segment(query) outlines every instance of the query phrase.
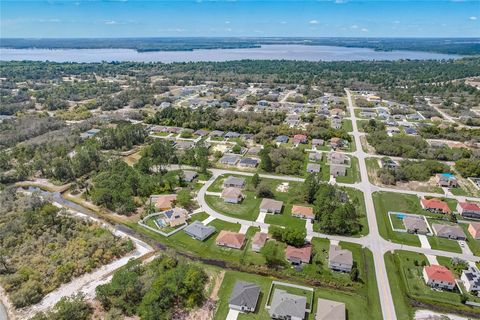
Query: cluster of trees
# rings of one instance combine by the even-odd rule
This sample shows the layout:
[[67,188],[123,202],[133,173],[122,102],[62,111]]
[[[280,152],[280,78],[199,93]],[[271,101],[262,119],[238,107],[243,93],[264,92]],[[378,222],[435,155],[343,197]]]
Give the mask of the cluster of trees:
[[92,184],[91,188],[87,189],[86,193],[95,204],[103,206],[120,214],[130,214],[136,209],[137,205],[134,197],[139,197],[145,199],[151,195],[160,193],[173,191],[175,187],[179,185],[179,181],[178,174],[145,173],[138,169],[130,166],[120,159],[115,159],[102,165],[98,174],[92,180]]
[[480,141],[480,129],[475,129],[459,128],[453,125],[448,127],[430,126],[424,126],[419,128],[419,133],[423,138],[428,139],[442,139],[460,141],[468,141],[473,140]]
[[469,157],[472,153],[467,149],[463,148],[459,149],[451,149],[447,147],[433,148],[429,146],[426,140],[418,136],[400,135],[388,136],[386,132],[376,131],[368,135],[367,138],[368,143],[373,146],[378,154],[389,156],[393,156],[411,158],[428,159],[432,159],[448,161],[455,161],[459,159]]
[[318,222],[320,230],[326,233],[333,234],[351,235],[361,231],[361,225],[359,222],[360,215],[358,211],[359,203],[357,198],[349,199],[346,193],[337,189],[334,186],[321,182],[320,174],[314,173],[307,177],[303,186],[303,193],[305,201],[314,205],[315,218]]
[[292,227],[283,228],[274,226],[271,226],[269,231],[273,238],[279,241],[286,243],[291,246],[300,247],[304,245],[305,243],[306,232],[305,230]]
[[90,319],[93,312],[93,310],[86,301],[84,295],[80,293],[69,297],[62,297],[51,309],[46,312],[40,312],[30,319],[32,320],[86,320]]
[[44,202],[36,196],[24,196],[15,192],[14,188],[3,190],[0,201],[0,282],[8,294],[13,305],[18,308],[24,307],[38,302],[49,292],[79,276],[122,256],[133,249],[133,244],[117,237],[99,225],[70,217],[55,206]]
[[143,143],[148,134],[144,128],[141,124],[133,124],[126,122],[122,122],[111,128],[107,128],[103,130],[99,136],[99,143],[102,149],[106,149],[109,150],[114,149],[129,150],[135,145]]
[[467,158],[461,159],[455,162],[455,169],[464,177],[480,177],[480,158],[477,158],[473,157],[471,158]]
[[431,178],[433,174],[440,173],[445,173],[450,172],[449,166],[443,163],[433,160],[418,161],[402,160],[399,167],[395,169],[383,168],[377,171],[377,175],[380,179],[383,184],[387,184],[394,185],[398,181],[426,181]]
[[267,172],[274,172],[279,174],[292,175],[299,175],[303,173],[305,158],[303,151],[299,149],[288,149],[284,147],[266,146],[259,154],[261,160],[260,165],[261,169]]
[[5,120],[0,123],[0,149],[11,147],[18,143],[46,133],[47,132],[57,130],[65,126],[64,122],[46,115],[31,115],[18,118],[14,118]]
[[198,265],[166,255],[161,255],[151,262],[145,265],[138,261],[131,261],[123,268],[115,272],[112,279],[109,283],[96,287],[96,297],[109,316],[116,315],[120,317],[129,316],[138,316],[144,320],[161,320],[173,319],[174,309],[190,309],[202,304],[205,298],[205,288],[208,278],[206,274]]

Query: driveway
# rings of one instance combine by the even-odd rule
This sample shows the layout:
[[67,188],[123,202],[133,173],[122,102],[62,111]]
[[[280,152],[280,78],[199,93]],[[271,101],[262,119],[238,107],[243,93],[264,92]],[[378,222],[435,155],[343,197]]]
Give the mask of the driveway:
[[430,249],[431,247],[429,243],[428,239],[426,235],[420,235],[419,233],[418,237],[421,243],[421,247],[424,248]]
[[230,309],[228,314],[227,315],[226,320],[236,320],[239,314],[239,311],[231,309]]

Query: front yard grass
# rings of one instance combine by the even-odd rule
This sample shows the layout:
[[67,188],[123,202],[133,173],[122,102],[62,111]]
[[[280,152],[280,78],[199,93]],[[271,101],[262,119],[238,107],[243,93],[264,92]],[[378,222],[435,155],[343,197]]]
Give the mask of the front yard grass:
[[459,225],[461,226],[465,233],[467,237],[467,243],[470,249],[474,255],[480,255],[480,240],[475,240],[472,236],[468,230],[469,224],[467,223],[460,223]]
[[394,301],[398,319],[402,320],[411,319],[413,312],[413,308],[411,307],[410,300],[431,305],[434,307],[444,308],[444,312],[451,312],[466,311],[480,316],[480,311],[474,307],[470,307],[461,303],[461,295],[457,288],[455,291],[440,291],[434,290],[425,284],[422,273],[424,265],[428,265],[428,259],[422,254],[405,251],[396,251],[394,254],[390,253],[386,253],[386,266]]
[[206,195],[205,200],[210,207],[216,211],[223,214],[228,216],[251,221],[255,221],[258,215],[259,211],[259,207],[261,200],[256,198],[253,192],[244,192],[243,193],[245,197],[241,202],[237,204],[229,203],[225,202],[221,197],[212,195]]

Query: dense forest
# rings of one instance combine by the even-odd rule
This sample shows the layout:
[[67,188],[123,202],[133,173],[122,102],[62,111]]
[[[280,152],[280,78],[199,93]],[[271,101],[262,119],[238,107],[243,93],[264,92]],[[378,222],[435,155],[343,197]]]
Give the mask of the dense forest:
[[70,217],[53,205],[44,202],[38,197],[34,195],[26,196],[16,192],[12,187],[1,192],[0,200],[0,282],[8,294],[13,305],[18,308],[37,303],[48,293],[74,278],[91,271],[120,257],[133,249],[131,241],[122,240],[97,224]]
[[109,283],[96,288],[96,297],[107,312],[107,316],[117,315],[116,319],[126,316],[138,315],[142,320],[163,320],[172,319],[173,311],[180,309],[191,309],[202,304],[205,298],[205,288],[208,278],[204,270],[198,265],[167,255],[161,255],[148,264],[143,264],[139,261],[131,261],[123,268],[115,272],[112,279]]

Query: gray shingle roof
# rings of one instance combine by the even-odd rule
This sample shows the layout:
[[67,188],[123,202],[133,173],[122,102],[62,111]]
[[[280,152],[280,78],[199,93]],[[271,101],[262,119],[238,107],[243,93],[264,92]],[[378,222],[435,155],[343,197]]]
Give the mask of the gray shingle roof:
[[254,284],[247,282],[241,281],[237,281],[230,297],[229,304],[241,307],[243,306],[251,309],[255,309],[256,307],[260,292],[260,287]]
[[215,227],[206,225],[208,226],[203,225],[203,223],[199,221],[194,221],[193,223],[187,226],[184,230],[187,234],[198,239],[203,241],[205,239],[210,236],[210,235],[216,231]]
[[279,289],[275,289],[272,300],[270,309],[269,311],[270,315],[295,317],[303,319],[305,316],[307,300],[305,296],[301,296],[288,293],[284,290]]

